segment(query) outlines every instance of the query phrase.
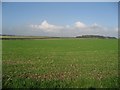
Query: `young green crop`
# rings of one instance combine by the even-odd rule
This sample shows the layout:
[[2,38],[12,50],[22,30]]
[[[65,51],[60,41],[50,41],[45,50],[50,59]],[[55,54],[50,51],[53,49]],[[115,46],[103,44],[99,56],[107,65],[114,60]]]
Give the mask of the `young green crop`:
[[2,54],[3,70],[3,88],[35,88],[78,88],[76,87],[83,88],[91,88],[89,87],[97,88],[101,88],[106,87],[111,88],[118,87],[118,81],[117,83],[118,77],[118,40],[116,39],[47,39],[43,40],[3,40],[3,50]]

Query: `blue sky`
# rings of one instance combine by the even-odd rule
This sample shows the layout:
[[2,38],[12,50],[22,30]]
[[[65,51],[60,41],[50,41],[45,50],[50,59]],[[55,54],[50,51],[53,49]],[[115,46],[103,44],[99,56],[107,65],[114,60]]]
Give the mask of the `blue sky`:
[[2,3],[0,3],[0,35],[2,32]]
[[[3,33],[6,34],[13,34],[36,35],[42,35],[55,36],[59,35],[66,36],[73,36],[81,34],[98,34],[104,34],[104,31],[107,34],[106,30],[110,32],[109,33],[108,35],[115,36],[117,35],[117,33],[113,31],[118,27],[118,7],[117,2],[95,2],[84,2],[86,3],[81,2],[69,3],[71,2],[64,3],[66,2],[61,3],[57,3],[49,2],[45,3],[39,2],[16,2],[18,3],[12,2],[4,2],[2,3],[2,7],[3,13],[2,11],[3,19]],[[52,29],[56,29],[58,30],[54,30],[55,32],[53,33],[53,30],[46,30],[46,31],[44,30],[49,28]],[[92,30],[91,31],[89,30],[94,28],[96,33]],[[87,28],[81,28],[81,25],[85,27]],[[106,29],[100,31],[100,30],[97,29]],[[74,35],[70,34],[74,32],[75,32]],[[64,33],[63,35],[64,31],[66,32],[65,35]],[[65,31],[67,29],[69,29],[70,30]],[[31,26],[32,24],[32,28]],[[77,25],[77,29],[76,27]],[[85,31],[86,29],[86,33]],[[111,35],[110,33],[111,31]]]
[[120,0],[1,0],[4,2],[118,2]]

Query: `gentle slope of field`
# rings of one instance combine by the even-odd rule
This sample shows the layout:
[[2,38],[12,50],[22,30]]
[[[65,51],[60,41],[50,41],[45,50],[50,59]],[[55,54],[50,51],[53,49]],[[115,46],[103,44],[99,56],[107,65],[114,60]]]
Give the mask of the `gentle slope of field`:
[[6,88],[14,87],[15,88],[22,88],[31,87],[44,88],[48,87],[49,88],[63,87],[76,88],[76,87],[83,88],[88,88],[92,87],[96,88],[105,87],[111,88],[114,87],[118,87],[118,83],[117,79],[118,75],[118,40],[116,39],[57,39],[49,40],[45,39],[47,40],[3,40],[3,50],[2,54],[3,64],[3,87]]

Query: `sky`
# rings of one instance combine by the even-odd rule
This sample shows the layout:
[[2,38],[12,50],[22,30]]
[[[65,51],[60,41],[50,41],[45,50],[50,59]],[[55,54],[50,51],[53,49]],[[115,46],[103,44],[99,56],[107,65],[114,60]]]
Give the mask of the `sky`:
[[0,35],[2,32],[2,3],[0,1]]
[[119,2],[119,0],[2,0],[2,2]]
[[113,36],[117,37],[118,35],[118,3],[116,2],[3,2],[2,5],[2,33],[4,34],[17,35],[21,35],[44,36],[53,36],[70,37],[74,37],[76,36],[89,34],[96,35]]

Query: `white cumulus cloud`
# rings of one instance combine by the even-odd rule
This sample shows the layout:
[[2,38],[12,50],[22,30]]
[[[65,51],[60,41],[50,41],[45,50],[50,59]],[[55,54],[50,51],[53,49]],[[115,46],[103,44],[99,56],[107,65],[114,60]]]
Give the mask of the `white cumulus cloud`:
[[79,21],[75,23],[75,27],[77,28],[81,28],[79,29],[84,28],[87,26],[85,24]]
[[[117,34],[118,28],[111,28],[100,25],[96,23],[94,23],[90,25],[85,24],[79,21],[76,22],[71,25],[68,24],[64,26],[57,25],[48,23],[45,19],[42,23],[41,21],[41,24],[33,25],[34,24],[30,25],[30,29],[31,27],[30,31],[32,29],[32,32],[35,33],[42,35],[48,36],[46,35],[53,36],[73,36],[84,35],[88,34],[86,35],[98,35],[113,36],[117,36],[118,32]],[[35,31],[36,29],[36,33]]]
[[100,25],[99,25],[96,23],[95,23],[90,26],[93,28],[97,28],[102,26]]
[[36,29],[44,30],[46,32],[50,32],[53,31],[51,32],[56,31],[56,29],[62,29],[64,27],[55,25],[50,24],[45,20],[39,25],[29,25],[33,28]]

